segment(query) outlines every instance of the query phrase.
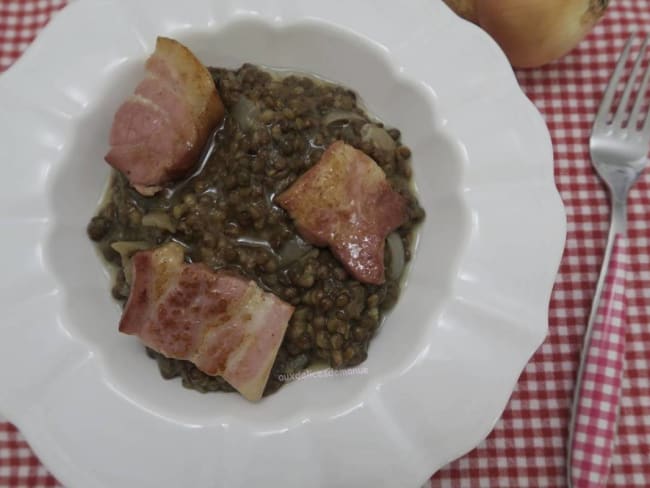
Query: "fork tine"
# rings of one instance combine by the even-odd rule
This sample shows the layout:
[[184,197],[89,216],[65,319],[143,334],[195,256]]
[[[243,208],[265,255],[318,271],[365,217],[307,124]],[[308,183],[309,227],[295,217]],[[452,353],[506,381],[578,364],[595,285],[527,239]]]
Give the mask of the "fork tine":
[[[636,126],[639,116],[643,104],[650,80],[650,63],[646,69],[646,70],[642,81],[639,90],[630,118],[631,123],[632,123]],[[648,126],[650,123],[650,111],[644,123],[643,131],[647,131],[649,127]]]
[[[646,37],[641,46],[632,70],[627,82],[612,123],[619,126],[623,124],[625,116],[627,112],[628,104],[629,100],[644,59],[645,52],[648,42],[648,38]],[[627,124],[636,128],[636,123],[634,118],[631,115]]]
[[615,69],[610,79],[597,114],[595,121],[595,125],[606,125],[608,116],[616,91],[616,88],[619,82],[627,60],[628,58],[634,36],[633,34],[626,43],[621,55],[620,56]]

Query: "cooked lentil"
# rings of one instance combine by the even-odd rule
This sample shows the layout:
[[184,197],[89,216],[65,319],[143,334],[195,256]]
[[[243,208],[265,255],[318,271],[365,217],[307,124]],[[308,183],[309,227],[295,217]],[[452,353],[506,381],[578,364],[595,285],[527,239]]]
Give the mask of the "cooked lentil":
[[[352,279],[327,249],[313,247],[300,239],[290,217],[273,203],[273,199],[319,159],[326,147],[336,140],[342,140],[364,151],[380,165],[395,188],[407,198],[409,220],[397,230],[403,242],[407,262],[410,257],[416,225],[425,217],[411,186],[410,149],[402,144],[400,130],[392,128],[386,131],[396,144],[376,144],[362,138],[362,129],[367,123],[384,128],[364,112],[354,91],[312,77],[296,75],[281,76],[250,64],[237,69],[210,68],[227,110],[226,118],[217,135],[216,149],[204,167],[188,178],[152,197],[143,197],[131,188],[122,174],[114,173],[103,205],[89,223],[87,231],[108,263],[117,270],[112,295],[124,303],[130,288],[123,269],[123,259],[110,245],[119,241],[147,242],[152,248],[172,239],[186,246],[188,262],[204,262],[213,268],[234,268],[296,307],[272,370],[265,394],[275,391],[283,384],[280,378],[290,376],[308,367],[323,363],[334,368],[353,367],[366,359],[368,344],[381,322],[382,314],[396,302],[400,289],[398,281],[390,280],[380,286],[364,284]],[[163,378],[181,377],[184,386],[203,391],[234,391],[222,378],[207,376],[188,361],[170,359],[148,349],[147,354],[156,360]],[[385,253],[386,268],[390,267],[390,252]]]

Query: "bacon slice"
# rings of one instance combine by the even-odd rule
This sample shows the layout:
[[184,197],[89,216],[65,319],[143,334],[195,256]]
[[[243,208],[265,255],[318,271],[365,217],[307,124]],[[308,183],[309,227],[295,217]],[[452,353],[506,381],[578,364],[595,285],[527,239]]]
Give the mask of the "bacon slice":
[[214,271],[203,264],[187,264],[183,262],[183,248],[175,243],[170,243],[156,249],[138,252],[132,258],[132,288],[118,328],[121,332],[138,336],[144,344],[170,358],[190,360],[202,371],[210,375],[220,375],[251,402],[260,399],[294,308],[274,295],[263,291],[254,282],[228,271]]
[[190,50],[175,40],[159,37],[156,44],[156,50],[146,63],[147,75],[136,87],[134,94],[121,105],[115,115],[109,140],[111,147],[105,158],[109,164],[125,174],[133,186],[143,194],[150,195],[159,190],[160,186],[180,177],[193,167],[212,130],[223,119],[224,107],[210,74]]
[[276,198],[275,202],[286,210],[294,220],[299,233],[308,241],[317,246],[328,246],[352,276],[360,281],[373,284],[384,283],[384,250],[386,236],[407,220],[407,203],[405,198],[392,188],[381,168],[368,155],[341,141],[336,141],[327,148],[319,162],[302,175],[286,190]]

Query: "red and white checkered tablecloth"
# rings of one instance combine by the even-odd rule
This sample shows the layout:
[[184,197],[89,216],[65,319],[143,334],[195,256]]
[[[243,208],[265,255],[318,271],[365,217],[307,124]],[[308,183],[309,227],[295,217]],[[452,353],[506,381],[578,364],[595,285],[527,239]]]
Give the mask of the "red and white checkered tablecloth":
[[[431,487],[561,488],[565,486],[565,444],[570,401],[582,338],[606,240],[609,214],[606,192],[591,168],[587,147],[587,137],[602,91],[624,42],[632,31],[650,33],[650,0],[613,0],[604,19],[574,51],[559,61],[538,69],[516,71],[521,86],[546,118],[554,144],[556,181],[566,208],[568,227],[566,248],[550,306],[550,332],[546,341],[525,369],[507,408],[491,435],[474,450],[441,470],[430,481]],[[608,487],[650,487],[650,171],[647,171],[633,190],[629,207],[628,241],[630,256],[626,293],[626,324],[627,330],[622,402],[614,460]],[[7,69],[49,20],[50,16],[65,5],[65,0],[0,0],[0,71]],[[0,487],[27,488],[56,487],[58,483],[39,462],[19,432],[10,424],[0,420]]]

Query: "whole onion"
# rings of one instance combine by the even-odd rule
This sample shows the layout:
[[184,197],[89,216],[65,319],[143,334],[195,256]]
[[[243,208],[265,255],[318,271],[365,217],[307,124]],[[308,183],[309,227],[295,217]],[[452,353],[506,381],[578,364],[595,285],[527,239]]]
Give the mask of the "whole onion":
[[575,47],[603,15],[610,0],[444,0],[452,9],[465,18],[479,25],[495,39],[515,67],[537,67],[559,58]]

